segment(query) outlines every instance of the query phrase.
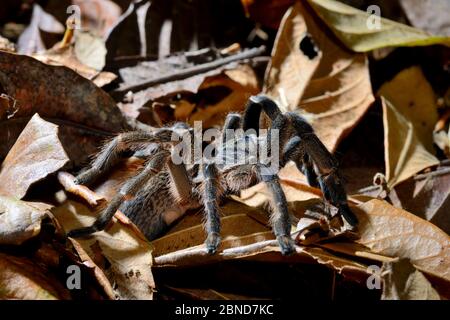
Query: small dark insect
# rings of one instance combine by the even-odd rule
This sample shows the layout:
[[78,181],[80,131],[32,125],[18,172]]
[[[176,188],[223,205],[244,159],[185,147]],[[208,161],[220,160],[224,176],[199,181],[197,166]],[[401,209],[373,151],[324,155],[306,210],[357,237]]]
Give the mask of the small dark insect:
[[[220,242],[220,225],[219,200],[230,194],[235,194],[261,181],[265,182],[272,196],[270,200],[272,212],[270,222],[283,254],[291,254],[294,250],[294,243],[290,235],[291,225],[286,198],[280,184],[277,172],[289,161],[294,161],[299,169],[305,174],[310,185],[321,188],[325,202],[336,207],[341,215],[353,227],[359,222],[348,206],[346,193],[337,168],[337,162],[314,133],[312,128],[305,119],[293,112],[282,113],[274,101],[263,95],[250,97],[243,116],[234,113],[227,116],[220,138],[210,143],[217,151],[208,156],[203,153],[201,163],[193,164],[175,163],[173,156],[182,142],[173,136],[194,136],[194,130],[184,123],[180,123],[150,132],[139,131],[122,133],[107,144],[94,161],[90,169],[77,176],[76,184],[89,184],[105,173],[124,156],[129,156],[131,152],[144,154],[148,160],[142,170],[133,178],[125,183],[92,226],[70,231],[67,236],[80,237],[104,229],[119,208],[139,227],[150,240],[161,234],[167,226],[191,208],[203,207],[205,215],[205,226],[207,234],[206,245],[208,253],[215,254]],[[261,114],[262,110],[271,119],[271,126],[266,134],[258,134]],[[252,151],[261,150],[261,146],[266,148],[268,156],[263,159],[252,157]],[[240,129],[245,133],[239,136],[230,134]],[[184,160],[192,151],[181,153]],[[275,136],[278,143],[275,149],[272,143]],[[273,162],[276,156],[279,162]]]

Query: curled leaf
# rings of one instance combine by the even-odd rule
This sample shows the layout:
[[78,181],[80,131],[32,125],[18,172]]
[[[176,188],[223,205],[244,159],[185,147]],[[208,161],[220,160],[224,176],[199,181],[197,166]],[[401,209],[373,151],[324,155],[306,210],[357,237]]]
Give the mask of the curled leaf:
[[22,201],[14,198],[0,195],[0,244],[9,244],[18,245],[40,233],[41,227],[41,222],[48,214],[51,206],[43,203]]
[[421,30],[396,22],[383,18],[373,12],[366,12],[359,10],[340,2],[333,0],[307,0],[310,5],[340,40],[350,49],[357,52],[365,52],[380,48],[394,46],[426,46],[436,44],[442,44],[450,46],[450,37],[440,36],[433,36]]
[[0,193],[13,196],[20,199],[24,197],[29,187],[34,183],[43,179],[50,174],[57,171],[70,161],[65,151],[58,138],[58,126],[54,124],[44,121],[38,114],[35,114],[20,135],[5,159],[0,168]]
[[[86,254],[91,258],[85,260],[88,263],[94,262],[104,273],[111,284],[115,284],[114,288],[114,292],[117,297],[123,299],[152,299],[155,285],[151,271],[152,261],[152,249],[150,245],[142,234],[137,234],[137,229],[132,227],[130,222],[124,224],[120,222],[114,221],[111,226],[100,232],[95,233],[90,237],[86,239],[70,239],[74,244],[75,248],[83,248],[80,252],[80,258]],[[78,228],[91,225],[98,215],[98,210],[94,211],[79,203],[71,200],[66,200],[60,206],[53,209],[52,211],[55,217],[62,226],[66,232]]]
[[[334,151],[341,140],[348,134],[364,115],[374,100],[370,79],[368,62],[365,54],[356,54],[342,47],[339,41],[329,33],[308,5],[299,1],[288,11],[278,34],[271,64],[266,72],[265,87],[270,95],[278,100],[285,111],[292,111],[297,110],[311,122],[318,136],[330,151]],[[305,54],[309,52],[318,54],[310,58]]]
[[60,284],[57,279],[49,275],[47,271],[32,261],[26,258],[10,256],[0,252],[0,299],[44,300],[70,299],[70,292]]
[[397,262],[389,262],[384,264],[382,269],[383,279],[383,293],[381,299],[384,300],[440,300],[439,295],[426,278],[420,271],[415,269],[408,259],[402,259]]
[[383,98],[383,117],[385,141],[385,156],[386,176],[387,186],[390,188],[411,177],[417,173],[429,167],[439,164],[437,158],[430,153],[423,145],[417,134],[414,126],[409,119],[404,116],[388,101]]
[[396,208],[384,201],[373,199],[358,206],[355,212],[360,220],[359,227],[360,238],[357,242],[370,248],[373,252],[392,257],[409,258],[414,266],[420,270],[445,279],[450,281],[450,239],[447,234],[432,224],[420,218],[401,209]]

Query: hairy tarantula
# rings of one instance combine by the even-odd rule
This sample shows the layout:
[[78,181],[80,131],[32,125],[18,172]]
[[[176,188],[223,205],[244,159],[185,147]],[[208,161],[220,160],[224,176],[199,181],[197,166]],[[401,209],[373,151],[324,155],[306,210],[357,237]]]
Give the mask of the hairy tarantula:
[[[164,127],[151,132],[135,131],[120,134],[105,146],[88,170],[78,175],[75,182],[79,184],[89,184],[105,173],[124,156],[132,152],[141,152],[152,145],[152,151],[145,155],[148,159],[143,169],[133,178],[124,184],[92,226],[70,231],[67,236],[80,237],[104,229],[119,208],[139,227],[150,240],[155,238],[173,221],[190,208],[204,207],[207,238],[205,243],[208,253],[215,254],[220,242],[220,218],[218,200],[229,194],[234,194],[261,181],[265,182],[272,196],[270,202],[272,211],[270,221],[282,253],[286,255],[294,251],[294,244],[290,235],[291,225],[286,198],[280,184],[277,172],[289,161],[294,161],[298,169],[304,173],[310,185],[321,188],[325,202],[335,206],[344,219],[353,227],[358,223],[357,219],[348,206],[346,193],[341,179],[338,174],[336,161],[316,135],[305,119],[293,112],[282,113],[274,101],[262,94],[250,98],[243,116],[233,113],[227,115],[220,138],[210,143],[216,148],[209,157],[203,154],[201,163],[186,165],[173,160],[174,151],[181,142],[173,137],[185,134],[192,136],[194,130],[184,123],[177,123],[171,127]],[[271,126],[265,135],[258,134],[261,113],[262,111],[271,119]],[[261,145],[266,148],[268,156],[263,160],[250,156],[252,150],[259,154]],[[237,136],[229,134],[241,128],[244,135]],[[278,142],[274,149],[272,142],[275,135]],[[190,152],[184,152],[183,159]]]

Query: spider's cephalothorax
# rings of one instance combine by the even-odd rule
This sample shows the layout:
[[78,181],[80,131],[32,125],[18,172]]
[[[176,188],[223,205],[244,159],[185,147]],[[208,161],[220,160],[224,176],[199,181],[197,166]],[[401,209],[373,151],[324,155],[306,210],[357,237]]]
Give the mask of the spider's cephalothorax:
[[[312,128],[301,116],[292,112],[282,113],[274,101],[263,95],[250,97],[242,119],[239,114],[228,114],[220,137],[211,144],[216,150],[208,155],[204,154],[200,164],[179,163],[173,160],[174,151],[181,140],[174,139],[174,135],[192,134],[193,130],[186,125],[178,123],[171,127],[163,128],[150,132],[128,132],[119,135],[106,146],[93,163],[91,168],[78,176],[76,182],[82,184],[88,184],[107,171],[126,153],[142,151],[150,145],[154,146],[143,169],[132,179],[124,184],[105,210],[92,226],[70,231],[68,235],[72,237],[84,236],[105,228],[118,208],[123,210],[151,240],[163,231],[165,227],[190,208],[203,207],[205,215],[205,226],[207,234],[206,245],[208,253],[215,253],[220,243],[220,225],[219,200],[228,194],[234,194],[261,181],[265,183],[272,195],[270,202],[272,211],[270,222],[283,254],[288,254],[294,251],[294,244],[290,235],[291,225],[287,202],[277,175],[278,170],[289,161],[294,161],[307,178],[310,185],[321,188],[326,202],[336,207],[345,220],[352,226],[357,225],[357,219],[348,207],[346,193],[337,169],[336,161],[323,144],[314,133]],[[271,126],[266,134],[258,135],[260,118],[262,110],[271,119]],[[241,130],[244,134],[239,135],[229,134]]]

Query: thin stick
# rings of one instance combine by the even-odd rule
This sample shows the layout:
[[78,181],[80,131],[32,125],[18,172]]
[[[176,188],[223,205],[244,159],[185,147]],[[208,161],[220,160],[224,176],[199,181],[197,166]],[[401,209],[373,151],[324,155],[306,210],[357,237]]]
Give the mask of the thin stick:
[[[265,240],[267,241],[258,242],[251,244],[243,246],[232,248],[226,249],[218,253],[218,257],[224,259],[230,259],[238,257],[243,256],[257,252],[267,247],[271,246],[278,247],[278,240]],[[189,258],[203,256],[209,256],[205,248],[200,246],[199,248],[195,248],[184,250],[172,252],[155,258],[155,264],[158,265],[173,264],[184,259]],[[302,247],[296,245],[296,252],[298,253],[302,252]],[[213,258],[216,256],[210,256]]]
[[123,87],[112,91],[112,94],[115,96],[124,94],[130,91],[137,91],[142,90],[155,85],[167,82],[172,81],[180,80],[215,69],[227,64],[237,61],[251,58],[262,55],[266,50],[264,46],[258,48],[254,48],[225,58],[218,59],[214,61],[175,71],[175,72],[156,78],[136,84]]

